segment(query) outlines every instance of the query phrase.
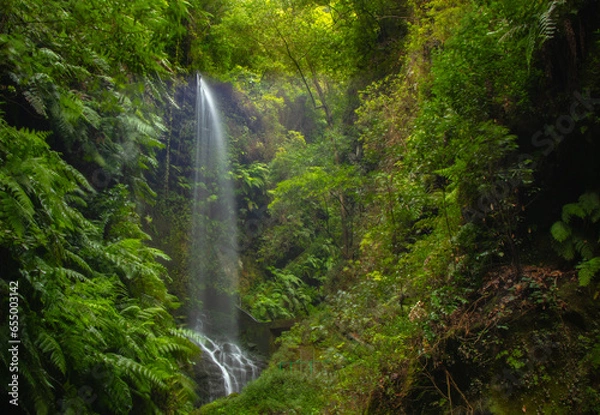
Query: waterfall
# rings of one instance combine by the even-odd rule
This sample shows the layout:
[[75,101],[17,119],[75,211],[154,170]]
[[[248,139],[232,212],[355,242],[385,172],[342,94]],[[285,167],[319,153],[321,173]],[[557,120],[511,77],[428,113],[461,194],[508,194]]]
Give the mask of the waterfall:
[[209,402],[221,396],[226,396],[232,393],[239,392],[250,381],[256,379],[260,371],[258,364],[249,357],[237,344],[230,342],[219,343],[214,340],[207,338],[204,343],[200,344],[206,359],[219,370],[208,371],[209,379],[208,389],[209,395]]
[[191,293],[198,296],[198,308],[202,310],[196,317],[196,330],[206,339],[200,346],[203,351],[202,358],[208,385],[210,400],[240,391],[247,382],[256,378],[260,372],[258,366],[239,346],[238,312],[235,299],[238,281],[239,263],[237,241],[237,217],[235,212],[234,195],[230,174],[225,137],[214,97],[210,89],[201,76],[197,74],[196,81],[195,169],[194,176],[190,264],[190,275],[195,286]]

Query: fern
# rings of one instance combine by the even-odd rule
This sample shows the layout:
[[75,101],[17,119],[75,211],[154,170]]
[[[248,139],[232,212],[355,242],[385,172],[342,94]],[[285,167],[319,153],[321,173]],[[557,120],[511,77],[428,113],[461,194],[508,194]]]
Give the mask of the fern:
[[595,246],[589,241],[586,239],[582,238],[580,239],[576,239],[574,242],[575,249],[580,255],[584,260],[588,260],[594,257],[597,247]]
[[80,256],[74,253],[69,250],[65,250],[65,258],[78,267],[88,276],[93,276],[94,272],[88,263]]
[[37,88],[33,87],[31,90],[23,92],[24,97],[37,113],[41,115],[46,115],[46,106],[42,97],[38,94]]
[[[163,16],[167,3],[156,2],[150,6],[141,0],[129,4],[107,1],[105,13],[100,13],[90,4],[81,1],[75,7],[56,1],[24,0],[10,5],[3,15],[4,96],[17,94],[32,117],[26,118],[21,110],[4,104],[11,120],[38,128],[51,129],[45,132],[13,127],[0,118],[0,248],[17,264],[5,273],[19,278],[19,289],[24,295],[19,307],[25,323],[19,327],[23,346],[19,374],[28,399],[22,399],[23,412],[43,414],[66,413],[174,413],[189,406],[189,380],[180,374],[179,364],[196,351],[192,342],[170,332],[176,326],[166,308],[172,300],[162,280],[167,271],[156,261],[165,255],[147,246],[132,192],[153,197],[142,170],[157,165],[153,152],[162,146],[159,138],[164,129],[156,103],[170,98],[159,76],[143,76],[140,82],[133,81],[132,66],[144,73],[155,73],[164,55],[145,47],[137,49],[132,46],[149,45],[159,26],[149,15]],[[67,159],[94,169],[94,163],[109,170],[114,182],[126,177],[130,186],[117,186],[123,194],[113,199],[109,192],[98,196],[83,173],[67,163]],[[169,407],[151,392],[158,389],[178,398]],[[87,386],[94,386],[94,400],[79,395]],[[75,47],[64,35],[66,32],[81,40]],[[64,151],[65,155],[52,151],[49,142]],[[121,17],[108,23],[106,15]],[[0,360],[7,369],[6,352]],[[123,33],[134,33],[133,37],[117,36]],[[93,371],[101,366],[101,377]]]
[[166,389],[166,385],[163,380],[164,374],[147,366],[142,365],[135,361],[124,356],[112,354],[108,354],[109,359],[113,361],[116,366],[121,368],[128,374],[129,378],[133,380],[135,384],[139,385],[140,381],[143,384],[151,384],[161,389]]
[[546,42],[555,37],[557,30],[557,22],[560,16],[558,10],[560,6],[565,4],[565,0],[554,0],[550,2],[534,2],[526,3],[518,9],[524,9],[523,16],[520,16],[514,11],[515,5],[508,6],[509,12],[514,14],[510,20],[511,25],[506,29],[504,34],[500,38],[500,42],[513,38],[520,40],[524,46],[526,59],[528,67],[531,67],[531,61],[536,50],[540,48]]
[[188,344],[176,342],[172,339],[168,338],[160,338],[158,342],[157,349],[158,352],[163,355],[172,355],[179,354],[184,356],[192,354],[196,350]]
[[546,10],[542,12],[539,16],[538,23],[538,32],[537,36],[540,38],[542,43],[553,38],[556,32],[556,28],[557,26],[555,12],[558,6],[565,4],[565,0],[553,0],[549,5]]
[[574,203],[572,204],[568,204],[563,206],[562,213],[562,221],[568,224],[571,221],[572,217],[577,217],[582,219],[586,217],[587,214],[583,207],[578,203]]
[[582,195],[579,199],[579,204],[589,217],[592,223],[596,223],[600,218],[600,197],[597,193],[593,192],[589,192]]
[[107,390],[109,398],[108,403],[109,407],[114,414],[125,414],[129,413],[133,405],[130,386],[122,379],[116,376],[113,381],[107,386]]
[[600,270],[600,257],[595,257],[589,260],[584,261],[577,266],[578,272],[579,282],[581,286],[588,286],[592,279]]
[[46,332],[43,331],[39,333],[36,344],[40,349],[43,353],[50,355],[51,362],[60,370],[62,374],[66,374],[67,369],[66,360],[61,347],[59,343],[50,335]]
[[196,331],[182,328],[174,328],[169,330],[170,335],[180,339],[185,339],[193,341],[197,344],[201,344],[205,342],[206,338],[197,332]]
[[551,229],[551,233],[554,239],[559,242],[564,242],[571,236],[572,232],[570,227],[565,223],[561,221],[554,223]]
[[[600,230],[598,223],[600,216],[600,196],[593,192],[588,192],[579,197],[578,203],[571,203],[562,207],[562,221],[555,222],[551,229],[552,236],[557,243],[554,247],[562,257],[568,260],[572,260],[579,256],[582,261],[577,265],[579,281],[582,286],[589,285],[592,279],[600,270],[600,242],[598,237]],[[576,223],[571,223],[573,218],[577,218]]]

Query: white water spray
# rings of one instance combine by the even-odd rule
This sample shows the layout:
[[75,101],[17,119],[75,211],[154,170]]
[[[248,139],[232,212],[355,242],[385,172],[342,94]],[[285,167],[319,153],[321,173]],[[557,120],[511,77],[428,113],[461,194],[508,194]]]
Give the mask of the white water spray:
[[229,342],[219,343],[207,337],[205,342],[200,345],[207,359],[218,368],[222,381],[222,385],[214,383],[210,385],[210,401],[220,396],[226,396],[232,393],[240,392],[248,382],[257,378],[260,371],[259,367],[237,344]]

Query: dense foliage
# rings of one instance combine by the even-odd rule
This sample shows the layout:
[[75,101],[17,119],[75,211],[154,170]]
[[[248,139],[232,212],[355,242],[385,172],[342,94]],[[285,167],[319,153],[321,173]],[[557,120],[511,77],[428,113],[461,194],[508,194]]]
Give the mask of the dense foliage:
[[[179,24],[178,13],[186,11],[184,2],[64,2],[32,1],[2,1],[1,45],[0,200],[0,254],[2,258],[2,316],[8,315],[8,291],[18,293],[18,327],[18,357],[18,372],[8,370],[14,359],[2,353],[4,373],[18,374],[18,404],[25,413],[188,413],[195,395],[193,382],[181,369],[198,350],[185,331],[177,328],[169,312],[178,302],[166,289],[167,271],[159,261],[168,258],[159,250],[149,247],[138,207],[154,195],[143,174],[157,165],[155,155],[164,128],[158,108],[169,99],[163,77],[170,76],[169,49],[176,40]],[[2,326],[3,339],[15,339],[7,323]],[[5,398],[2,404],[16,410]]]
[[[190,268],[194,257],[189,229],[193,213],[195,71],[201,71],[216,93],[226,126],[239,221],[240,305],[261,322],[296,318],[297,324],[283,336],[263,375],[242,392],[195,410],[201,414],[307,413],[430,414],[600,413],[600,339],[599,314],[600,230],[599,147],[600,117],[600,3],[596,0],[338,0],[38,1],[3,0],[0,29],[0,242],[3,338],[10,339],[12,327],[19,327],[19,404],[24,413],[191,413],[198,392],[193,362],[199,354],[194,334],[184,328],[201,306]],[[18,326],[7,315],[18,294]],[[2,353],[2,365],[11,373],[11,354]]]
[[[243,105],[261,114],[264,125],[248,124],[248,135],[255,138],[244,146],[240,166],[258,162],[268,165],[268,200],[256,198],[261,220],[251,233],[252,245],[246,246],[242,290],[245,307],[264,320],[297,316],[303,318],[283,339],[270,367],[250,392],[205,408],[205,413],[253,413],[254,396],[274,375],[302,385],[307,381],[323,392],[319,408],[307,390],[305,407],[290,395],[287,410],[274,402],[269,408],[274,413],[501,413],[598,413],[599,403],[597,376],[598,338],[597,313],[597,166],[591,154],[596,154],[598,74],[597,2],[535,1],[449,1],[363,2],[235,2],[214,31],[227,40],[233,63],[222,79],[232,82],[245,96]],[[297,364],[296,380],[281,367],[281,362],[309,362],[320,367],[315,373]],[[234,32],[246,34],[238,44]]]

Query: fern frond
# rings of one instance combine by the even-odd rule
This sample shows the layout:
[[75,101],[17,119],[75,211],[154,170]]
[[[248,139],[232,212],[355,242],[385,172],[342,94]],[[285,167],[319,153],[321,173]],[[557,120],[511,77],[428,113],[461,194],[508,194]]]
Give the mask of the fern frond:
[[145,366],[129,358],[115,354],[107,354],[114,362],[117,366],[122,368],[128,375],[132,379],[136,382],[149,383],[161,389],[166,389],[166,385],[162,379],[163,374],[150,366]]
[[[27,224],[24,220],[23,215],[19,215],[20,211],[20,206],[13,198],[7,197],[1,197],[3,196],[0,191],[0,218],[2,222],[2,227],[5,232],[4,236],[9,236],[10,233],[14,233],[14,236],[19,239],[23,239],[27,225]],[[26,222],[32,222],[30,220]]]
[[[66,276],[68,278],[74,281],[86,281],[88,278],[84,275],[81,273],[71,269],[61,267],[60,269],[62,274]],[[62,251],[65,252],[67,251]]]
[[88,124],[97,129],[101,127],[100,126],[102,119],[100,115],[97,111],[90,107],[86,105],[85,104],[82,110],[82,116]]
[[591,259],[583,262],[577,266],[578,272],[579,284],[582,286],[588,286],[592,279],[600,270],[600,257],[595,257]]
[[201,334],[193,330],[182,328],[174,328],[169,330],[169,334],[176,337],[183,339],[190,340],[198,344],[202,344],[206,342],[206,338]]
[[140,319],[149,320],[168,318],[171,315],[162,307],[149,307],[141,310],[139,314]]
[[581,207],[592,220],[593,223],[597,222],[600,217],[600,196],[595,192],[588,192],[580,196],[578,203]]
[[181,373],[178,377],[177,381],[180,386],[179,390],[177,392],[177,400],[182,403],[187,402],[193,402],[197,396],[196,392],[197,386],[195,381],[185,374]]
[[65,258],[69,260],[74,264],[76,265],[82,270],[89,276],[93,275],[94,273],[93,269],[90,266],[82,257],[67,249],[66,251],[65,249]]
[[563,0],[553,0],[550,4],[546,10],[540,14],[538,24],[538,35],[541,39],[542,43],[553,38],[556,32],[557,23],[556,19],[555,12],[558,6],[563,4],[566,2]]
[[129,413],[133,405],[130,386],[122,379],[115,376],[110,383],[106,387],[109,399],[108,404],[113,414],[125,414]]
[[121,315],[130,317],[135,318],[138,316],[141,310],[140,306],[135,305],[131,305],[121,310]]
[[32,219],[35,213],[35,208],[33,203],[29,196],[21,186],[16,182],[10,179],[5,176],[4,177],[0,176],[0,183],[6,192],[10,194],[16,203],[19,208],[19,210],[23,216],[29,219]]
[[555,240],[561,243],[567,240],[571,235],[572,231],[570,227],[562,221],[558,221],[552,225],[551,230],[552,235]]
[[120,115],[120,121],[132,131],[151,137],[157,137],[159,132],[151,125],[140,117],[133,115]]
[[193,348],[188,345],[176,342],[172,339],[166,338],[165,341],[162,337],[161,340],[157,346],[157,351],[162,355],[169,355],[180,354],[185,356],[189,356],[195,353],[196,349]]
[[[86,191],[91,192],[95,192],[94,188],[90,184],[83,174],[76,169],[72,166],[66,163],[62,167],[62,171],[67,174],[69,178],[73,179],[76,184],[81,187]],[[76,190],[76,187],[71,190]]]
[[586,213],[580,204],[576,203],[572,203],[563,206],[562,213],[562,221],[568,224],[573,216],[577,217],[582,219],[586,217]]
[[50,359],[54,366],[60,370],[62,374],[66,374],[67,367],[66,360],[61,347],[59,343],[51,336],[45,331],[41,331],[37,337],[36,344],[43,353],[50,355]]
[[33,88],[28,91],[24,91],[23,94],[26,100],[39,115],[46,116],[46,106],[43,99],[39,94],[36,89],[37,88]]
[[588,260],[594,257],[594,249],[587,239],[577,239],[574,243],[575,248],[584,260]]

